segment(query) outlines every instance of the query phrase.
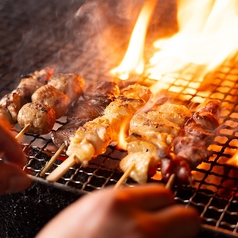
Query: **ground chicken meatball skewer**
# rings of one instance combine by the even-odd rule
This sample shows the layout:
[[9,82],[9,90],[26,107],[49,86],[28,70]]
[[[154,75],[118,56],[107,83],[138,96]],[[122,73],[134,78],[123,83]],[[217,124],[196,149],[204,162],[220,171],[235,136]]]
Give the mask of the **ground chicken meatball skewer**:
[[[19,125],[23,128],[27,125],[29,125],[28,130],[26,130],[30,133],[39,134],[45,134],[49,133],[52,129],[57,119],[65,115],[69,108],[71,102],[71,105],[77,97],[79,97],[82,93],[84,85],[84,80],[79,76],[72,74],[59,74],[53,76],[50,80],[48,84],[42,86],[35,91],[31,96],[32,102],[24,105],[20,110],[17,118]],[[62,91],[67,93],[72,97],[70,98],[64,93]],[[56,85],[59,89],[55,88],[50,84]],[[58,78],[57,84],[55,83]]]
[[18,113],[22,106],[27,103],[31,101],[31,95],[40,87],[46,84],[49,80],[53,74],[53,69],[51,68],[46,68],[39,71],[37,71],[33,73],[23,77],[20,82],[16,89],[9,93],[4,96],[0,101],[0,119],[10,126],[8,127],[11,128],[16,122]]
[[[185,106],[168,103],[166,103],[148,112],[140,112],[133,116],[132,120],[130,122],[130,129],[129,127],[130,134],[127,146],[128,155],[121,160],[120,165],[121,170],[129,176],[135,181],[141,184],[146,183],[149,177],[152,177],[156,172],[159,164],[162,157],[166,155],[170,148],[174,138],[180,134],[184,124],[192,114]],[[116,185],[117,188],[124,182],[127,177],[125,175],[122,180],[121,178]]]
[[93,120],[85,124],[76,131],[75,136],[70,138],[70,144],[66,153],[69,157],[45,179],[49,181],[56,181],[63,175],[68,171],[68,169],[76,163],[82,164],[83,166],[87,166],[89,161],[100,154],[104,153],[109,144],[114,141],[117,141],[119,136],[120,126],[123,120],[128,119],[129,116],[133,116],[138,110],[142,108],[149,99],[151,95],[150,89],[136,84],[135,85],[131,85],[122,91],[122,95],[117,98],[107,106],[104,112],[104,115]]

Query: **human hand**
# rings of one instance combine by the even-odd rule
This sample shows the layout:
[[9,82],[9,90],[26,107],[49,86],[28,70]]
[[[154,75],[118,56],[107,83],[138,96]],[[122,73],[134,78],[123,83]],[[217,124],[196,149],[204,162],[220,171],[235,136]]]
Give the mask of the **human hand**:
[[1,155],[5,155],[2,163],[0,163],[0,194],[8,193],[12,193],[19,192],[27,188],[30,184],[30,179],[21,168],[26,162],[26,158],[20,146],[14,137],[10,132],[8,126],[1,121],[0,124],[0,150]]
[[195,237],[199,230],[200,224],[199,214],[194,209],[174,204],[173,193],[163,186],[156,184],[147,184],[145,185],[139,185],[132,188],[127,187],[120,189],[107,188],[92,193],[83,197],[68,207],[47,224],[38,235],[37,238],[54,237],[60,238],[71,237],[96,238],[149,238],[153,237],[180,238],[184,238]]

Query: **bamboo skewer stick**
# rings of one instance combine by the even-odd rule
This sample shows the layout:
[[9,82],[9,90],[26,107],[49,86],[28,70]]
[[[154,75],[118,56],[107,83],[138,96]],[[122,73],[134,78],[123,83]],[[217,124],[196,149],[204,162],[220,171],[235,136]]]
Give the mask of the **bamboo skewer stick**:
[[167,189],[171,189],[175,179],[175,174],[172,174],[169,179],[165,186]]
[[48,162],[43,169],[40,174],[41,177],[45,175],[45,173],[49,170],[60,154],[64,149],[66,147],[65,143],[63,143],[56,152],[51,158]]
[[55,182],[56,181],[68,171],[70,167],[71,167],[76,164],[74,157],[75,159],[75,156],[77,155],[73,154],[71,155],[52,172],[46,177],[46,180],[51,182]]
[[130,167],[128,167],[128,168],[124,173],[120,179],[119,179],[114,188],[115,189],[119,188],[129,176],[133,169],[134,169],[135,165],[135,163],[132,163]]
[[30,124],[27,124],[15,137],[15,139],[19,140],[24,134],[26,131],[27,133],[27,131],[30,126]]

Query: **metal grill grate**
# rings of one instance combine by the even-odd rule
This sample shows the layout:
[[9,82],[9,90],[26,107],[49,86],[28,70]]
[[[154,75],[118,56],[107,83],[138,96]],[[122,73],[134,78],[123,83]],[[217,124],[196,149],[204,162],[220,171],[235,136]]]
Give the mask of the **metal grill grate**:
[[[55,0],[51,2],[23,0],[17,2],[9,0],[0,3],[0,34],[3,39],[0,43],[1,51],[0,73],[1,79],[0,87],[2,96],[13,89],[19,83],[19,76],[47,66],[54,66],[59,72],[67,71],[78,72],[86,79],[90,81],[105,77],[104,73],[113,62],[108,60],[100,54],[96,45],[98,38],[92,37],[93,31],[88,35],[88,43],[83,43],[74,32],[73,37],[67,27],[67,23],[76,26],[80,25],[81,29],[85,29],[87,22],[69,22],[65,19],[73,15],[82,2],[77,5],[74,1],[66,3]],[[227,165],[226,162],[237,149],[238,101],[238,53],[231,59],[226,61],[217,69],[206,76],[209,83],[209,94],[197,89],[196,84],[198,84],[194,75],[195,66],[191,65],[181,73],[166,75],[160,80],[167,85],[167,92],[174,97],[174,101],[186,104],[197,102],[205,98],[215,98],[221,100],[223,110],[221,115],[222,125],[211,148],[213,155],[194,171],[195,181],[195,186],[174,187],[175,200],[185,205],[196,207],[200,213],[205,228],[230,236],[238,236],[238,169]],[[122,174],[118,168],[119,161],[127,153],[119,150],[112,146],[108,146],[106,153],[91,161],[88,168],[82,168],[79,164],[73,167],[57,182],[65,187],[71,187],[80,191],[90,192],[116,183],[120,178]],[[24,169],[33,176],[38,178],[41,171],[47,162],[57,149],[52,142],[50,136],[37,136],[27,133],[20,141],[28,157],[28,161]],[[61,163],[65,157],[63,153],[50,170],[52,170]],[[61,118],[55,125],[54,130],[65,123],[65,118]],[[128,178],[127,185],[131,186],[134,182]],[[13,130],[16,134],[19,130],[18,124]]]

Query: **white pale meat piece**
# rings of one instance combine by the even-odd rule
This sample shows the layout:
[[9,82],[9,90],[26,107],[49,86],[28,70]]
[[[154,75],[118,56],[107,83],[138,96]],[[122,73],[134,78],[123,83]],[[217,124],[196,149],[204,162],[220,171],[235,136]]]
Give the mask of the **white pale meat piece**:
[[52,76],[53,77],[49,80],[48,85],[50,85],[67,95],[70,99],[71,104],[73,102],[80,97],[83,92],[85,85],[85,80],[80,76],[72,73],[62,74],[64,73],[60,73]]
[[191,117],[192,115],[191,111],[185,106],[183,105],[174,104],[170,103],[166,103],[161,105],[155,110],[161,113],[159,114],[165,119],[166,119],[171,122],[175,123],[181,127],[181,125],[182,127],[187,120],[187,119]]
[[151,175],[155,175],[154,174],[158,166],[158,161],[153,155],[153,154],[146,152],[137,152],[129,154],[127,156],[123,158],[120,163],[120,167],[122,171],[126,171],[133,163],[135,165],[129,175],[132,179],[140,184],[146,183],[148,179],[148,171],[151,171]]
[[68,96],[57,89],[50,85],[45,85],[36,90],[32,96],[32,102],[35,102],[47,105],[53,108],[55,111],[56,118],[59,118],[63,116],[68,110],[70,101]]
[[180,133],[181,127],[185,122],[191,115],[191,112],[184,106],[167,103],[160,106],[155,110],[147,112],[140,112],[133,116],[132,120],[130,122],[130,134],[137,134],[143,137],[148,138],[156,138],[160,140],[165,142],[165,144],[170,144],[172,139]]
[[157,133],[166,133],[171,134],[175,136],[179,134],[180,128],[177,124],[173,123],[162,117],[160,112],[158,111],[152,111],[148,112],[142,112],[135,115],[132,119],[130,123],[130,134],[134,133],[148,138],[156,136]]
[[127,146],[127,149],[128,153],[143,152],[149,153],[153,155],[156,159],[158,156],[157,149],[156,145],[155,145],[149,141],[142,140],[138,139],[132,141],[130,141]]
[[37,134],[45,134],[49,133],[52,129],[56,121],[55,112],[50,106],[43,104],[36,103],[32,102],[33,103],[28,103],[23,106],[20,110],[17,118],[19,125],[23,128],[28,125],[29,125],[29,127],[27,131],[30,133]]

